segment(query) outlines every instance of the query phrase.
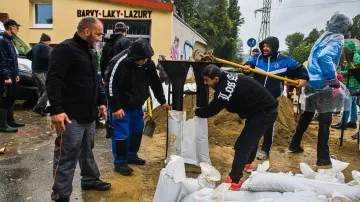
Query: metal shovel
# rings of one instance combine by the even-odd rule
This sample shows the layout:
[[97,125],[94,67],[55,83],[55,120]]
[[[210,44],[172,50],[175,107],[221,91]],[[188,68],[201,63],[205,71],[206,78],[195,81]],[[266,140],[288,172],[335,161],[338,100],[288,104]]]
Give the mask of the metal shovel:
[[150,118],[151,119],[146,122],[143,135],[147,136],[152,138],[153,136],[156,125],[156,124],[152,119],[152,111],[151,107],[150,96],[147,100],[148,109],[148,113],[150,117]]

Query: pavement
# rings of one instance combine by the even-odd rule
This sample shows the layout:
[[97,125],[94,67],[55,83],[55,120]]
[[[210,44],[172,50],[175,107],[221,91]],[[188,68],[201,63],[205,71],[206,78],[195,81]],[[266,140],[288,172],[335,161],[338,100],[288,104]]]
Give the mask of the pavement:
[[[56,135],[50,126],[50,117],[42,117],[35,114],[30,110],[24,110],[17,106],[15,113],[16,120],[26,123],[26,127],[20,128],[18,133],[8,134],[0,133],[0,148],[6,146],[7,150],[5,154],[0,154],[0,201],[14,202],[25,201],[37,202],[41,201],[50,201],[50,195],[52,191],[53,178],[52,175],[52,167],[54,143]],[[105,128],[97,129],[97,133],[94,150],[96,161],[100,170],[102,180],[111,182],[113,185],[112,190],[107,192],[89,191],[82,191],[80,187],[80,170],[78,165],[77,167],[73,182],[73,193],[71,197],[71,201],[84,201],[88,202],[111,201],[138,201],[132,196],[125,197],[130,200],[121,199],[128,189],[116,189],[116,184],[124,180],[117,173],[113,172],[111,148],[111,141],[105,138]]]

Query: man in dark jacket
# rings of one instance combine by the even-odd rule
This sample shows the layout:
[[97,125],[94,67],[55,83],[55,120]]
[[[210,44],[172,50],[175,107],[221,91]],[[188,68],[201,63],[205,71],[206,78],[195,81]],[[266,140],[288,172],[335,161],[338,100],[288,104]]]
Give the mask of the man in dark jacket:
[[108,64],[111,59],[126,49],[130,48],[131,42],[126,36],[127,32],[129,28],[123,22],[119,22],[115,24],[114,32],[107,41],[103,48],[101,57],[100,62],[100,67],[102,75],[102,78],[105,78],[105,72]]
[[100,173],[97,165],[95,161],[93,152],[95,131],[95,120],[98,115],[98,110],[105,120],[107,119],[105,103],[105,99],[100,95],[99,85],[97,75],[97,57],[93,49],[98,41],[102,41],[103,27],[101,23],[98,19],[91,17],[86,17],[81,20],[78,25],[77,30],[73,38],[65,40],[56,46],[51,53],[50,66],[46,82],[46,88],[50,104],[49,111],[51,115],[51,125],[56,127],[58,135],[55,142],[53,172],[54,176],[54,183],[53,187],[52,200],[59,201],[69,201],[72,190],[72,182],[77,162],[79,161],[81,172],[81,188],[84,190],[96,189],[94,190],[109,190],[112,184],[104,182],[99,179]]
[[150,59],[154,53],[152,48],[146,39],[137,39],[130,47],[113,58],[110,62],[107,70],[105,74],[105,90],[108,102],[112,125],[115,131],[112,141],[112,147],[114,159],[115,171],[123,175],[129,175],[134,171],[127,164],[141,165],[145,165],[145,160],[139,158],[137,154],[140,148],[144,126],[142,106],[149,96],[149,86],[150,86],[156,98],[159,102],[164,110],[170,109],[170,107],[166,102],[161,82],[157,73],[154,62]]
[[40,42],[33,47],[31,51],[29,51],[27,55],[26,55],[28,59],[32,60],[32,71],[33,81],[35,81],[35,83],[38,89],[38,101],[36,106],[34,107],[33,112],[46,117],[46,113],[44,111],[47,104],[48,98],[47,98],[45,82],[46,80],[46,75],[48,71],[49,66],[50,52],[50,47],[51,40],[50,36],[49,36],[44,33],[43,33],[40,38]]
[[242,171],[249,160],[255,158],[258,143],[263,134],[272,127],[276,120],[278,112],[277,113],[278,102],[263,86],[254,80],[244,76],[234,75],[223,72],[215,65],[210,64],[202,72],[204,83],[212,87],[215,91],[213,100],[207,106],[195,109],[195,115],[202,118],[208,118],[217,114],[224,108],[229,112],[238,114],[242,119],[247,119],[244,129],[234,145],[235,153],[230,176],[226,181],[228,183],[232,183],[230,189],[238,189],[242,186],[239,182],[243,175]]
[[[307,80],[309,80],[308,74],[305,68],[297,61],[278,52],[279,46],[279,42],[278,38],[274,37],[268,37],[259,44],[261,52],[255,55],[248,60],[245,64],[252,68],[253,68],[280,76],[285,77],[285,76],[291,79],[298,79],[299,83],[297,87],[302,87],[306,85]],[[258,74],[254,74],[254,79],[258,81],[261,84],[276,98],[282,95],[284,85],[283,81],[269,77]],[[264,140],[262,146],[262,150],[259,154],[257,158],[260,160],[264,160],[268,159],[270,154],[273,140],[274,127],[270,127],[264,135]],[[246,166],[246,170],[251,173],[252,167],[250,164]],[[249,73],[249,71],[245,71],[245,75]]]
[[21,127],[25,126],[25,124],[14,121],[13,106],[15,100],[16,90],[16,84],[20,79],[18,75],[19,69],[18,70],[17,52],[13,42],[13,37],[18,34],[20,25],[16,21],[9,19],[3,23],[5,30],[3,33],[0,33],[0,95],[1,93],[0,102],[0,132],[17,132],[16,127]]
[[166,59],[165,55],[159,55],[158,63],[156,67],[156,68],[159,72],[160,79],[163,84],[164,81],[166,85],[168,85],[170,81],[169,82],[169,78],[166,73],[164,69],[160,63],[160,61],[166,60]]

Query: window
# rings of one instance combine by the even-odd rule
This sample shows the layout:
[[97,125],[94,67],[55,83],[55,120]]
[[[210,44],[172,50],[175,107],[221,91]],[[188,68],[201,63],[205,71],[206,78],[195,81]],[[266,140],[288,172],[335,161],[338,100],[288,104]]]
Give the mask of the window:
[[52,28],[53,21],[52,4],[50,3],[35,3],[34,6],[34,26],[37,27],[48,28]]
[[22,40],[17,36],[15,36],[13,40],[14,43],[19,55],[21,56],[25,56],[30,50],[29,46]]

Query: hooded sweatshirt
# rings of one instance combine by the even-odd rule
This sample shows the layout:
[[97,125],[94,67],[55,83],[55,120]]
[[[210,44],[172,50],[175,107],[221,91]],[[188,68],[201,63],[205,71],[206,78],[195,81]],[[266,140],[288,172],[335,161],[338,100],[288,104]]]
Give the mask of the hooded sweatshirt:
[[126,49],[127,49],[130,47],[131,43],[131,41],[127,38],[121,34],[112,34],[110,37],[110,38],[106,43],[103,48],[101,57],[100,62],[100,67],[103,79],[105,77],[105,73],[107,66],[109,62],[112,58]]
[[[121,109],[136,109],[141,107],[149,96],[149,86],[154,93],[155,97],[161,105],[166,103],[166,101],[161,82],[156,70],[155,63],[150,59],[154,53],[152,48],[148,42],[144,39],[139,39],[133,43],[130,47],[114,57],[109,63],[107,70],[105,73],[105,90],[109,106],[112,111],[115,112]],[[143,65],[136,64],[135,61],[146,59],[149,58],[148,62]]]
[[[278,38],[274,37],[268,37],[259,44],[261,52],[250,58],[244,65],[250,65],[252,68],[280,76],[285,77],[285,76],[291,79],[297,78],[298,79],[308,80],[308,75],[306,69],[297,61],[278,52],[279,46],[279,42]],[[279,97],[282,93],[284,84],[283,81],[262,75],[258,74],[254,74],[254,79],[261,83],[275,98]],[[265,56],[263,49],[265,43],[269,45],[272,50],[272,54]]]
[[[343,71],[340,73],[344,75],[343,80],[343,82],[346,86],[347,84],[348,77],[349,75],[349,83],[348,87],[351,88],[360,89],[360,85],[356,79],[352,74],[348,75],[348,70],[350,68],[351,68],[349,64],[347,64],[344,71]],[[360,56],[356,49],[355,43],[352,41],[350,41],[344,44],[345,48],[346,48],[354,53],[353,59],[353,63],[356,68],[359,68],[360,64]]]
[[319,90],[327,86],[332,80],[336,79],[336,69],[340,61],[342,50],[344,43],[344,36],[348,30],[352,27],[353,23],[352,19],[342,14],[335,13],[332,17],[328,23],[328,29],[315,43],[311,51],[308,61],[307,68],[309,75],[310,80],[306,85],[312,88]]

